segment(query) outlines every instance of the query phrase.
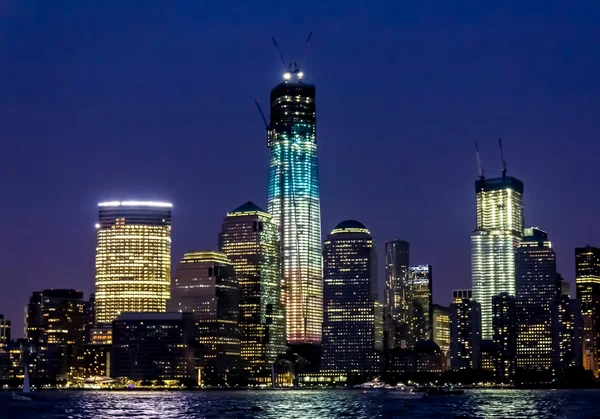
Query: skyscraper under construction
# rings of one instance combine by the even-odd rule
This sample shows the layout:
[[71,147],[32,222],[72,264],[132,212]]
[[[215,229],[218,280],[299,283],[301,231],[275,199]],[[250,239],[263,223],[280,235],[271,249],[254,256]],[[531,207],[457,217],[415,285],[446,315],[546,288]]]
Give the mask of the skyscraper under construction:
[[316,130],[315,85],[302,82],[303,73],[294,65],[284,76],[284,80],[272,89],[270,97],[270,122],[268,126],[268,146],[270,150],[268,209],[279,232],[282,258],[282,300],[285,304],[287,342],[292,350],[309,359],[318,360],[322,336],[323,308],[323,287],[321,227]]

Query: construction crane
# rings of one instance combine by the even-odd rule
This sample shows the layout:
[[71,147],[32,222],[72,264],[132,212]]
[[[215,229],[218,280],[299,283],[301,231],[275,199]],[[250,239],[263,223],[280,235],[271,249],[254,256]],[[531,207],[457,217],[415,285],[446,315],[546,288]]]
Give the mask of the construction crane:
[[475,141],[474,143],[478,168],[478,173],[480,180],[484,180],[485,178],[483,164],[480,155],[479,147],[477,142]]
[[502,140],[503,139],[499,138],[499,144],[501,160],[502,168],[502,176],[503,178],[506,176],[507,170],[507,166],[506,162],[504,158],[503,149]]

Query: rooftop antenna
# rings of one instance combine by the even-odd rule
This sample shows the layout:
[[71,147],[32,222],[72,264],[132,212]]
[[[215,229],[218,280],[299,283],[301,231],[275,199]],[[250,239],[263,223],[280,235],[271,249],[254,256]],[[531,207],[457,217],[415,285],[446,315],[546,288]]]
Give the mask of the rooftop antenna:
[[478,173],[480,180],[484,180],[485,179],[484,170],[482,162],[480,155],[479,147],[477,141],[474,142],[474,143],[478,168]]
[[303,67],[303,64],[306,58],[307,53],[311,38],[314,30],[311,30],[305,42],[304,50],[303,54],[302,59],[300,62],[300,69],[304,68]]
[[506,176],[507,170],[507,166],[506,162],[504,158],[503,151],[502,140],[503,139],[499,138],[499,144],[500,152],[502,167],[502,176],[503,178]]
[[277,51],[281,61],[284,68],[285,70],[285,61],[280,48],[276,40],[273,36],[271,36],[273,43]]

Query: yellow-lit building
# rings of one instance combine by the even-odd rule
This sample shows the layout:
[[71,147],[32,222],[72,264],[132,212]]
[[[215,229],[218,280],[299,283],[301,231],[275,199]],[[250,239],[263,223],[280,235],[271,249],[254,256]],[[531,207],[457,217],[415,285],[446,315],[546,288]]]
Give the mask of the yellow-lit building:
[[482,339],[489,340],[493,339],[492,320],[492,297],[502,292],[515,296],[515,258],[516,250],[523,236],[523,195],[524,187],[523,182],[513,177],[503,175],[502,177],[489,179],[482,178],[476,182],[477,220],[476,227],[471,237],[471,268],[473,297],[481,306],[481,319]]
[[252,202],[248,202],[228,213],[223,222],[219,243],[220,250],[225,253],[233,264],[240,291],[240,332],[241,354],[246,369],[254,380],[262,383],[271,382],[271,369],[278,356],[285,353],[285,319],[281,296],[281,286],[280,251],[277,230],[270,215]]
[[583,326],[581,339],[583,352],[583,365],[585,369],[592,370],[597,377],[599,375],[600,367],[600,248],[593,247],[588,245],[588,246],[576,248],[575,252],[576,260],[576,277],[577,299],[581,301],[581,318]]
[[[450,357],[450,314],[449,307],[433,304],[433,340],[439,347],[446,361],[449,361]],[[447,365],[447,362],[444,362],[444,370]]]
[[172,204],[163,202],[129,201],[99,203],[99,221],[97,226],[95,315],[97,326],[108,325],[122,313],[129,312],[165,312],[170,293],[171,243],[171,214]]

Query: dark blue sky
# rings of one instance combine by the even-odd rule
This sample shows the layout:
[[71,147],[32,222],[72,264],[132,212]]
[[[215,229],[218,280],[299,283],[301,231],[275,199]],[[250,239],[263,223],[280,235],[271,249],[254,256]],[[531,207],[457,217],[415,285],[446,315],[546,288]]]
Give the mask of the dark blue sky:
[[305,69],[306,79],[317,85],[318,136],[324,234],[345,218],[356,218],[372,230],[383,258],[384,241],[395,237],[412,241],[412,262],[434,265],[434,301],[447,304],[452,289],[470,286],[470,235],[475,217],[474,182],[477,175],[472,143],[479,140],[487,175],[500,174],[497,136],[503,136],[510,174],[525,181],[526,224],[547,229],[557,251],[560,272],[573,281],[574,246],[600,243],[598,184],[600,109],[600,4],[594,1],[416,2],[300,1],[296,2],[236,1],[58,1],[0,0],[0,271],[0,312],[12,319],[20,336],[23,307],[32,291],[52,287],[71,287],[93,292],[96,202],[109,199],[162,199],[174,202],[173,261],[190,249],[215,248],[222,218],[227,211],[251,199],[266,207],[268,152],[263,126],[253,103],[256,97],[266,106],[270,88],[280,81],[281,68],[269,37],[275,34],[287,58],[299,60],[307,32],[315,30]]

